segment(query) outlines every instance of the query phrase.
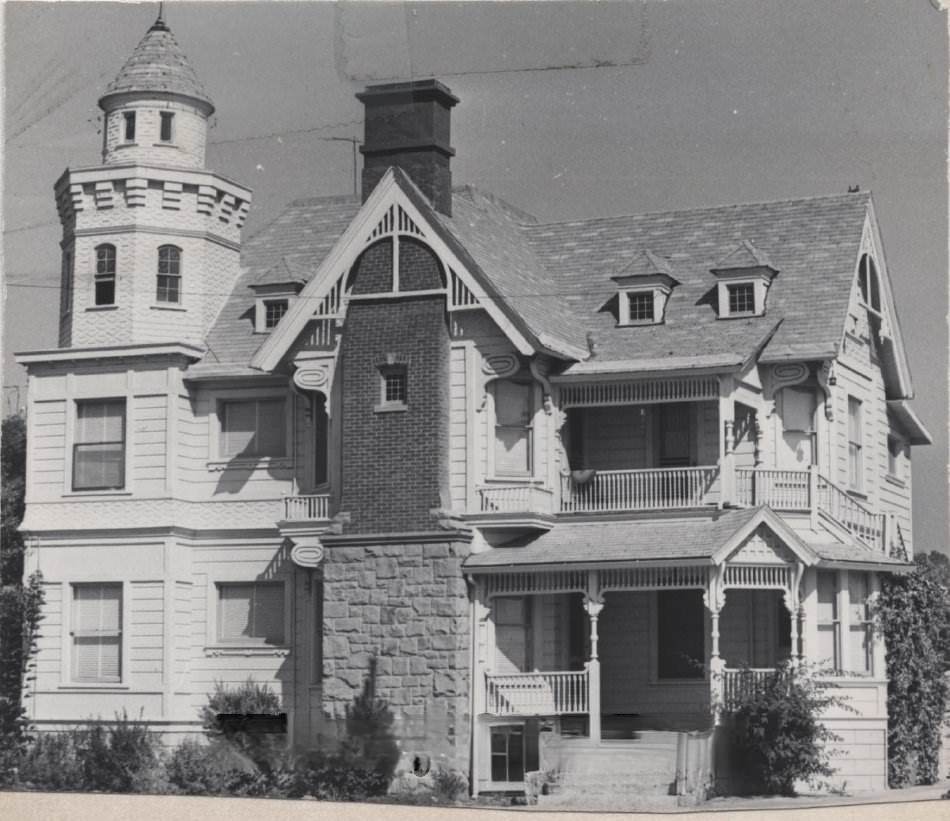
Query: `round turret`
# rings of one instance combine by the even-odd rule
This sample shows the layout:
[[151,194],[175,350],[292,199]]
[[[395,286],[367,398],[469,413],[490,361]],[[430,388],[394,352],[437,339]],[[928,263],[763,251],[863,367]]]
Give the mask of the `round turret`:
[[105,113],[103,160],[105,164],[141,163],[196,168],[204,167],[208,120],[214,110],[214,106],[167,25],[160,15],[133,52],[99,101],[99,105]]

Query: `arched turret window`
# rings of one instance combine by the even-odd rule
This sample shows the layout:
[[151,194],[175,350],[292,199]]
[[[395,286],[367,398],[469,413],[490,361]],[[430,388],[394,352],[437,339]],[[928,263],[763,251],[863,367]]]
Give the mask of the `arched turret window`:
[[115,304],[116,286],[116,250],[114,245],[108,244],[103,244],[96,247],[96,272],[94,278],[94,304],[98,306]]
[[178,304],[181,300],[181,250],[175,246],[165,245],[158,248],[158,263],[156,300],[160,303]]

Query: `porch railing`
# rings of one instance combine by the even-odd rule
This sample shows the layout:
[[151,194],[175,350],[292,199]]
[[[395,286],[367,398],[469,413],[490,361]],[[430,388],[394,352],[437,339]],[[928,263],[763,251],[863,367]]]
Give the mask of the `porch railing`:
[[311,494],[313,495],[284,496],[284,521],[308,521],[329,519],[329,494]]
[[708,497],[718,474],[718,468],[714,466],[648,469],[644,470],[614,470],[596,471],[583,485],[570,477],[565,477],[562,490],[561,511],[569,513],[610,512],[699,507],[711,501]]
[[738,503],[751,506],[765,504],[777,510],[796,511],[807,511],[811,508],[809,471],[792,470],[744,469],[735,470],[737,498]]
[[757,668],[733,669],[725,668],[723,672],[722,693],[723,707],[727,710],[734,709],[743,700],[748,697],[761,694],[772,681],[776,673],[775,669],[769,668]]
[[496,716],[519,715],[548,715],[585,714],[589,712],[589,675],[586,669],[578,671],[539,672],[502,675],[486,673],[486,712]]
[[553,506],[553,494],[551,490],[534,485],[523,484],[502,486],[494,485],[481,486],[477,488],[480,512],[487,513],[505,513],[518,512],[551,513]]
[[884,525],[884,515],[876,513],[867,508],[841,488],[824,477],[818,475],[818,504],[820,509],[842,524],[852,533],[874,549],[881,549],[883,545]]

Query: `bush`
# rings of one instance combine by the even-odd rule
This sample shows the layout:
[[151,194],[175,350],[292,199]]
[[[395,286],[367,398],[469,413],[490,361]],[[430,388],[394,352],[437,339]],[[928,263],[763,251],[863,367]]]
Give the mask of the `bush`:
[[370,797],[385,795],[389,786],[390,776],[385,773],[363,765],[354,764],[351,758],[346,755],[337,755],[329,756],[316,752],[297,765],[295,782],[290,792],[290,797],[309,795],[322,800],[345,801],[360,801]]
[[744,671],[749,677],[749,686],[739,688],[741,694],[731,711],[734,750],[738,771],[748,777],[752,789],[770,794],[793,795],[796,781],[810,781],[819,776],[831,776],[834,771],[828,764],[830,752],[826,744],[839,739],[819,721],[820,714],[830,706],[845,706],[842,699],[825,693],[828,685],[815,679],[815,671],[786,662],[761,686],[752,686],[751,671]]
[[220,682],[215,682],[215,687],[200,715],[203,725],[215,740],[226,742],[256,765],[258,769],[267,772],[283,766],[286,755],[286,736],[282,734],[267,734],[249,733],[222,725],[218,718],[219,714],[259,714],[276,715],[281,712],[280,697],[266,684],[259,684],[249,677],[244,683],[232,689]]
[[386,701],[375,696],[376,663],[373,658],[363,689],[346,708],[346,739],[341,748],[340,757],[355,767],[378,772],[389,782],[392,778],[399,760],[400,752],[392,731],[393,715]]
[[82,731],[73,730],[68,732],[41,734],[36,737],[23,753],[19,762],[17,786],[52,791],[76,791],[86,789],[82,758]]
[[459,772],[438,767],[432,772],[433,786],[433,792],[437,801],[444,803],[451,803],[468,794],[468,779]]

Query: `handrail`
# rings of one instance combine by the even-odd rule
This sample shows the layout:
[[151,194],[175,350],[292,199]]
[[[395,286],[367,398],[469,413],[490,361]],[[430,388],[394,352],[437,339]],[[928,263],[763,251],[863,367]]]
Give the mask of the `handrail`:
[[589,712],[589,669],[585,666],[584,670],[499,674],[486,673],[486,712],[493,715],[550,715],[581,714]]
[[818,507],[834,519],[842,524],[854,535],[874,550],[883,550],[884,522],[884,514],[876,513],[863,505],[846,491],[823,475],[818,475]]
[[597,471],[583,484],[576,483],[571,477],[564,477],[562,488],[561,511],[566,513],[611,512],[700,507],[710,502],[709,495],[720,470],[716,466],[687,467]]
[[810,510],[811,505],[810,492],[810,473],[806,470],[781,470],[757,468],[752,469],[741,468],[735,470],[737,500],[742,504],[751,506],[765,504],[777,510],[802,511]]
[[531,484],[515,484],[511,485],[482,485],[477,487],[479,511],[483,513],[507,513],[518,512],[551,513],[553,505],[553,493],[550,489]]

